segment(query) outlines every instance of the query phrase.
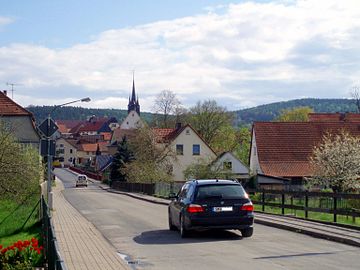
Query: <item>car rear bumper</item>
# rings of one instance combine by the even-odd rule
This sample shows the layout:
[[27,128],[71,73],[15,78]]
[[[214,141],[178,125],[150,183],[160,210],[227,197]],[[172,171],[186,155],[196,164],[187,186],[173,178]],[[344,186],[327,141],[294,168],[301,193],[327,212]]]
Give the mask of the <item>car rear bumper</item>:
[[186,229],[190,230],[213,229],[242,229],[252,227],[254,222],[254,216],[252,215],[241,217],[225,217],[217,218],[205,217],[189,216],[185,218],[185,225]]

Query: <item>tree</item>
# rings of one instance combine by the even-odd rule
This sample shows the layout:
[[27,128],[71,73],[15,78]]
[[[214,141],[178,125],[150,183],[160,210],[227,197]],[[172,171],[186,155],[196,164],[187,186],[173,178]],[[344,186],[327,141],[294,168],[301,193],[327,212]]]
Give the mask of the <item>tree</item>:
[[122,141],[117,145],[117,151],[114,156],[113,159],[111,167],[110,178],[112,182],[115,181],[126,181],[126,175],[124,171],[125,168],[127,163],[128,163],[134,159],[132,151],[130,151],[128,143],[126,137],[123,137]]
[[131,151],[133,151],[135,160],[127,164],[126,165],[124,170],[129,182],[133,182],[152,183],[160,181],[169,181],[172,173],[172,166],[169,159],[176,157],[170,147],[166,147],[166,145],[159,144],[153,131],[149,127],[145,127],[138,130],[137,136],[129,142]]
[[308,114],[311,113],[313,113],[313,109],[305,106],[306,107],[298,107],[291,109],[286,109],[282,110],[280,115],[276,118],[276,121],[283,122],[305,122],[309,120]]
[[351,136],[347,131],[342,131],[338,134],[326,134],[323,138],[322,143],[318,146],[314,148],[314,152],[310,160],[313,170],[313,176],[307,180],[311,186],[321,186],[327,188],[332,188],[334,192],[348,191],[355,189],[360,190],[360,138]]
[[214,139],[221,133],[221,129],[225,126],[231,126],[232,122],[232,114],[227,112],[225,107],[219,106],[215,100],[208,100],[203,102],[203,103],[199,101],[194,107],[190,108],[190,112],[189,114],[188,121],[200,134],[206,142],[210,145],[214,144]]
[[180,102],[176,96],[176,94],[169,90],[163,90],[156,98],[155,100],[154,109],[158,116],[157,118],[159,119],[161,123],[160,126],[164,128],[169,128],[171,125],[174,126],[170,118],[170,115],[176,115],[176,113],[180,112],[181,107],[181,103]]
[[352,90],[351,94],[355,102],[358,112],[359,114],[360,112],[360,86],[354,86],[352,89]]
[[239,129],[236,133],[236,140],[237,144],[234,150],[233,151],[237,158],[241,160],[243,164],[248,165],[249,165],[249,158],[251,143],[251,132],[248,128],[244,126]]
[[224,179],[230,179],[232,176],[232,172],[228,170],[223,170],[220,166],[216,166],[212,163],[207,162],[209,161],[203,160],[199,160],[198,162],[190,165],[183,171],[185,179],[213,179],[217,178]]
[[20,200],[28,196],[32,193],[35,193],[39,191],[39,185],[41,177],[44,173],[43,167],[42,167],[38,150],[29,145],[25,145],[21,144],[15,139],[10,126],[8,127],[0,121],[0,198],[6,198]]

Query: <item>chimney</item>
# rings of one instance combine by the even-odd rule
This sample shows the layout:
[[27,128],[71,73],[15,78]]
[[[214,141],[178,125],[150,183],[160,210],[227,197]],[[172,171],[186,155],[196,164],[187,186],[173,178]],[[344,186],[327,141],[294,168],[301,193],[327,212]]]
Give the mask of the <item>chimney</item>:
[[175,126],[175,129],[180,129],[182,126],[181,122],[177,122]]
[[3,90],[4,95],[7,96],[7,90]]

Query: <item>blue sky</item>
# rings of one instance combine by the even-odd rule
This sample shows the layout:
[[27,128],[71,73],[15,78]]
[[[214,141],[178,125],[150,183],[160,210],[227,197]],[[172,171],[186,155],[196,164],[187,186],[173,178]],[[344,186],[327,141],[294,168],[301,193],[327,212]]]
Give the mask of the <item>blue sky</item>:
[[350,98],[351,87],[360,84],[360,2],[356,0],[261,1],[193,0],[171,1],[110,0],[44,1],[8,1],[0,0],[0,86],[3,90],[8,89],[7,82],[20,84],[15,86],[14,100],[23,106],[34,105],[50,105],[62,103],[87,96],[91,97],[92,103],[79,105],[88,107],[125,109],[132,84],[132,70],[135,70],[135,80],[142,110],[151,112],[154,99],[162,90],[169,89],[177,94],[184,106],[188,108],[200,100],[213,99],[230,110],[235,110],[267,103],[307,97],[326,98]]

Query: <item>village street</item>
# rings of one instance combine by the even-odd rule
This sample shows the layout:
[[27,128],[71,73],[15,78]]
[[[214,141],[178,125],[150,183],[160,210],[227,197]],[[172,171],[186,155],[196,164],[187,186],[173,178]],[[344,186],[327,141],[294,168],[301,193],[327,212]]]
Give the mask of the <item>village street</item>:
[[359,248],[336,243],[266,226],[256,224],[253,237],[245,239],[237,231],[229,231],[217,234],[206,232],[196,234],[187,239],[181,239],[179,233],[168,230],[167,219],[167,207],[138,200],[124,195],[109,193],[101,189],[96,183],[92,183],[86,188],[75,188],[75,178],[73,174],[61,169],[56,169],[55,173],[63,182],[65,187],[64,194],[65,198],[103,234],[122,256],[127,256],[127,260],[134,269],[237,269],[245,267],[247,269],[356,269],[360,263]]

